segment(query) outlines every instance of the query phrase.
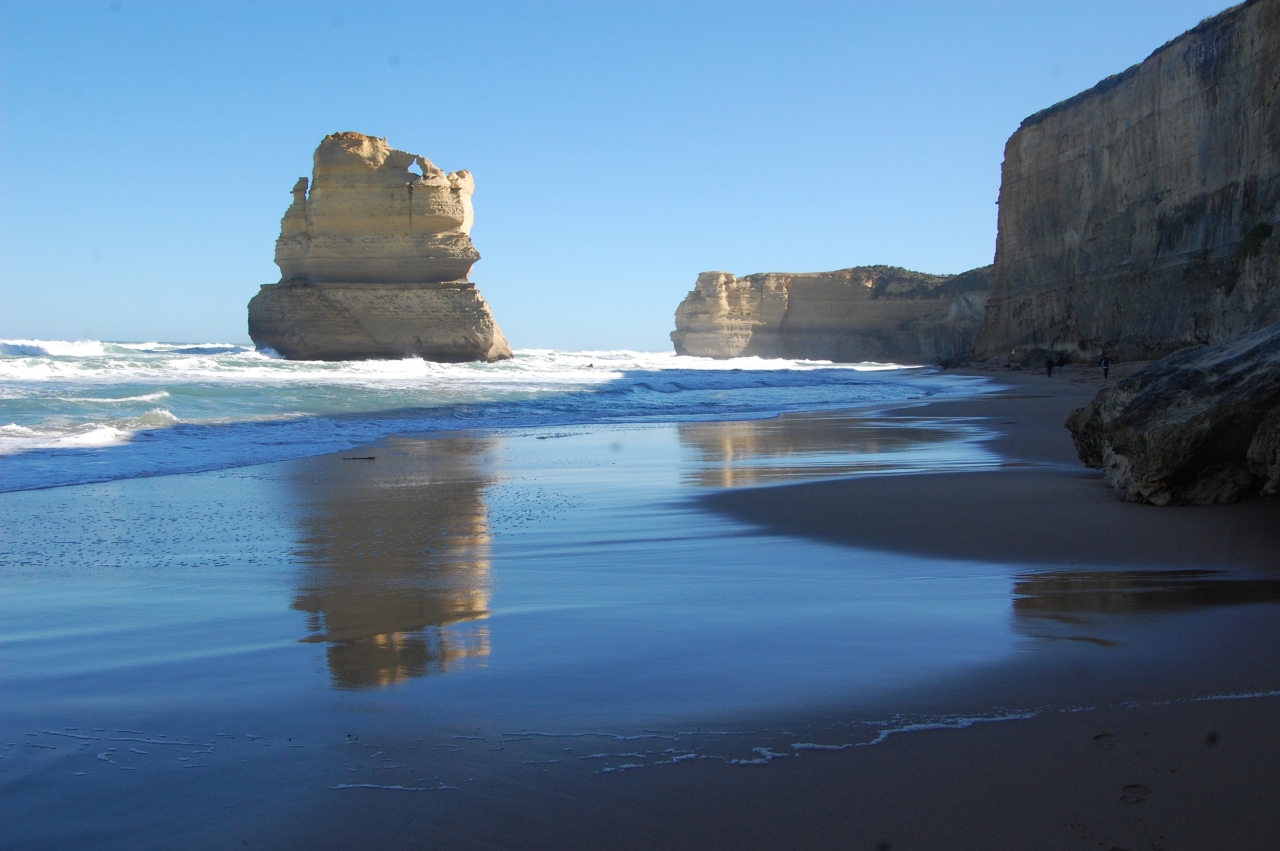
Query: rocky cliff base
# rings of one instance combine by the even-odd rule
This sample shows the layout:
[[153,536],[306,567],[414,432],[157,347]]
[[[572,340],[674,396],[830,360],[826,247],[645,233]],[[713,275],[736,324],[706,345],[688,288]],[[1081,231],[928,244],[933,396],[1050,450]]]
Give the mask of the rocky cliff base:
[[965,356],[971,351],[991,286],[991,266],[952,276],[929,275],[889,266],[873,266],[810,274],[764,273],[738,278],[726,272],[703,272],[676,312],[672,341],[678,354],[718,358],[746,356],[813,359],[846,362],[872,361],[906,363],[948,362]]
[[1243,338],[1212,346],[1187,348],[1154,363],[1137,374],[1099,392],[1091,404],[1072,413],[1067,422],[1081,460],[1088,466],[1100,469],[1125,500],[1161,505],[1227,503],[1256,492],[1280,497],[1280,324]]
[[416,356],[439,362],[493,361],[512,357],[510,347],[495,321],[490,307],[471,282],[401,284],[284,283],[264,286],[249,304],[249,334],[259,347],[270,348],[289,359],[318,360],[392,359]]

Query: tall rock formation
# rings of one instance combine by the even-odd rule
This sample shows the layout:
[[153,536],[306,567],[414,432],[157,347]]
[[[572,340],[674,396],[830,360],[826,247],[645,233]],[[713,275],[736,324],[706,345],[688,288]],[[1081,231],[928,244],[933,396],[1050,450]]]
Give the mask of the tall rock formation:
[[280,283],[264,285],[249,304],[249,333],[255,344],[294,359],[339,360],[417,356],[434,361],[499,360],[512,355],[485,299],[466,277],[479,255],[471,241],[473,178],[467,170],[446,174],[424,157],[391,148],[384,139],[346,131],[325,137],[315,152],[312,181],[301,177],[293,189],[293,201],[282,219],[275,260],[282,274]]
[[1145,359],[1161,356],[1187,345],[1228,340],[1280,320],[1280,240],[1268,239],[1280,210],[1280,1],[1251,0],[1207,20],[1154,52],[1147,60],[1081,94],[1027,118],[1006,145],[1002,175],[994,286],[976,348],[978,356],[1004,356],[1011,349],[1048,349],[1087,358],[1107,353],[1114,359]]
[[744,356],[817,359],[844,362],[870,361],[908,363],[947,361],[970,353],[991,287],[989,266],[954,276],[930,275],[887,266],[869,266],[822,273],[762,273],[739,278],[724,272],[703,272],[694,288],[677,308],[672,338],[677,354],[721,358]]

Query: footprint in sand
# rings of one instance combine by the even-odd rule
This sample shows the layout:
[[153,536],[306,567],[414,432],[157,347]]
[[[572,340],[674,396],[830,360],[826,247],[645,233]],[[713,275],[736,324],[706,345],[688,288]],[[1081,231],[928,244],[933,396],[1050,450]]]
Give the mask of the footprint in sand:
[[1144,803],[1153,791],[1150,787],[1142,784],[1132,784],[1124,786],[1120,800],[1125,803],[1136,804]]
[[1118,743],[1118,739],[1115,735],[1104,732],[1093,737],[1096,747],[1102,750],[1106,750],[1110,751],[1116,749]]

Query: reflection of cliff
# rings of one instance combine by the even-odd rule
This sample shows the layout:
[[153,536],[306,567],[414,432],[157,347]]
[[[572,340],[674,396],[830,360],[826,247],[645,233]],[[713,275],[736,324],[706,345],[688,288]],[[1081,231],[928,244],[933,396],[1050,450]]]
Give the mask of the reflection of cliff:
[[490,442],[463,438],[443,440],[402,440],[357,454],[376,456],[375,460],[345,460],[331,456],[307,462],[295,480],[308,511],[301,521],[300,554],[307,564],[292,608],[309,613],[310,641],[328,641],[327,659],[335,687],[356,688],[391,684],[438,671],[490,653],[487,628],[466,623],[487,618],[489,595],[489,539],[484,492],[489,482],[477,463]]
[[1220,571],[1198,570],[1134,571],[1056,571],[1019,577],[1014,586],[1013,613],[1021,630],[1036,637],[1087,641],[1106,645],[1112,642],[1091,634],[1108,619],[1172,613],[1219,606],[1280,601],[1280,580],[1234,578]]
[[687,475],[688,483],[702,487],[723,488],[793,480],[829,477],[855,472],[897,469],[912,465],[918,451],[962,437],[955,431],[921,425],[908,426],[838,414],[834,415],[810,414],[754,421],[687,423],[678,425],[681,444],[697,452],[698,462]]

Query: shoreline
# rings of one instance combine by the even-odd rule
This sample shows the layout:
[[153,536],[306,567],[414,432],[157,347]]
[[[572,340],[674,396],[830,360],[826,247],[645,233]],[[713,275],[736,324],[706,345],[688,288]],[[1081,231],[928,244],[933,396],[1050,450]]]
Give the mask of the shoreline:
[[[322,552],[287,588],[292,608],[325,623],[325,635],[276,624],[282,650],[270,657],[316,705],[304,721],[276,707],[219,710],[160,729],[211,742],[224,728],[269,735],[278,749],[221,739],[197,793],[183,771],[162,791],[140,771],[115,775],[106,798],[41,795],[38,820],[65,806],[118,808],[143,793],[150,806],[123,816],[110,847],[129,847],[179,828],[189,848],[240,844],[288,848],[406,847],[547,848],[1084,848],[1273,847],[1280,835],[1267,795],[1280,778],[1280,739],[1272,722],[1280,701],[1280,660],[1264,649],[1280,644],[1273,502],[1173,509],[1120,503],[1097,474],[1080,466],[1061,420],[1100,385],[1091,376],[965,371],[1012,386],[1002,391],[734,422],[588,427],[515,435],[462,433],[381,441],[376,452],[353,450],[247,470],[88,486],[85,493],[148,494],[153,514],[199,486],[197,502],[241,507],[243,482],[285,501],[297,545],[263,535],[256,546]],[[594,677],[573,700],[590,701],[637,684],[629,669],[677,684],[724,675],[699,665],[737,665],[767,690],[818,680],[814,672],[783,680],[769,641],[786,636],[785,601],[767,600],[743,631],[704,634],[733,640],[717,654],[680,656],[727,610],[697,608],[699,595],[768,576],[832,595],[860,569],[861,606],[801,608],[800,621],[870,618],[864,631],[833,631],[796,662],[817,668],[880,643],[945,642],[927,607],[944,606],[961,632],[966,611],[1011,636],[1003,656],[977,641],[972,662],[959,657],[925,673],[901,672],[842,698],[780,697],[771,709],[690,710],[674,739],[639,723],[622,728],[566,713],[545,736],[477,714],[474,730],[453,719],[487,694],[457,689],[476,675],[411,670],[414,636],[427,616],[471,639],[450,651],[499,672],[521,651],[520,635],[543,638],[556,661],[618,631],[582,632],[573,604],[548,618],[545,633],[519,631],[529,614],[510,601],[516,571],[563,589],[539,594],[572,602],[592,573],[548,571],[575,552],[643,573],[621,596],[642,592],[663,557],[680,557],[674,597],[601,609],[601,622],[621,621],[623,641],[656,615],[666,643],[629,655],[599,650]],[[996,451],[1001,467],[981,472],[885,472],[875,465],[902,447],[944,449],[949,441]],[[907,595],[909,624],[894,626],[874,595],[883,583],[951,588],[956,597]],[[367,552],[406,601],[387,610],[385,596],[357,584]],[[444,594],[395,567],[403,556],[421,567],[425,552],[432,571],[451,578]],[[236,816],[186,834],[205,797]],[[46,491],[6,495],[13,505],[60,502]],[[302,659],[346,685],[335,691],[303,670]],[[557,500],[557,489],[577,483],[590,501]],[[374,755],[403,773],[365,773]],[[255,764],[249,776],[233,770],[242,754]],[[977,427],[991,436],[979,445],[962,436]],[[875,665],[923,657],[874,655]],[[541,567],[518,561],[543,549]],[[525,488],[503,497],[500,479]],[[615,532],[591,526],[621,516]],[[553,520],[587,511],[563,528]],[[831,563],[805,574],[815,556]]]
[[[774,533],[934,558],[1043,564],[1073,564],[1264,569],[1277,566],[1280,541],[1280,503],[1256,498],[1231,505],[1159,507],[1122,502],[1097,472],[1082,466],[1063,421],[1072,410],[1087,403],[1104,384],[1097,376],[1068,374],[1068,381],[1025,373],[1011,373],[1008,390],[951,399],[908,403],[877,409],[889,415],[972,419],[994,434],[988,445],[1006,459],[1001,469],[977,472],[932,472],[915,475],[868,476],[778,485],[779,490],[751,489],[723,490],[698,496],[702,506]],[[991,373],[972,370],[968,374],[992,378]]]
[[[1280,819],[1270,814],[1269,793],[1280,779],[1280,736],[1272,728],[1280,697],[1273,689],[1251,694],[1249,682],[1280,684],[1276,660],[1242,663],[1258,633],[1280,640],[1280,621],[1267,603],[1280,599],[1280,578],[1273,569],[1280,536],[1271,526],[1278,506],[1258,500],[1231,506],[1166,509],[1120,503],[1097,473],[1080,466],[1062,421],[1071,409],[1090,400],[1102,381],[1068,373],[1065,383],[1028,373],[1010,376],[969,371],[1014,387],[997,393],[875,407],[876,417],[982,419],[1006,465],[991,472],[896,473],[724,488],[692,498],[699,507],[780,535],[935,559],[1020,562],[1103,575],[1102,587],[1078,589],[1082,604],[1044,612],[1047,622],[1085,635],[1029,635],[1052,648],[905,690],[888,703],[943,710],[1010,700],[1010,715],[926,726],[877,740],[875,747],[840,747],[849,714],[838,706],[741,716],[730,729],[759,731],[749,743],[764,742],[765,765],[729,767],[713,760],[613,774],[543,776],[540,788],[499,772],[464,808],[430,806],[431,818],[418,821],[431,847],[570,848],[774,848],[779,847],[1068,849],[1271,848],[1280,840]],[[1253,620],[1256,631],[1200,644],[1172,623],[1153,637],[1126,627],[1127,620],[1187,615],[1216,622]],[[340,797],[326,830],[336,830],[373,802],[388,817],[422,815],[416,803],[370,790],[372,798]],[[528,750],[534,760],[554,761],[561,747],[550,740]],[[1016,701],[1048,696],[1067,705],[1018,709]],[[831,752],[787,749],[799,739],[838,749]],[[771,734],[806,717],[808,731]],[[1088,706],[1068,702],[1090,692],[1103,699]],[[1213,537],[1226,530],[1235,546],[1222,547]]]

